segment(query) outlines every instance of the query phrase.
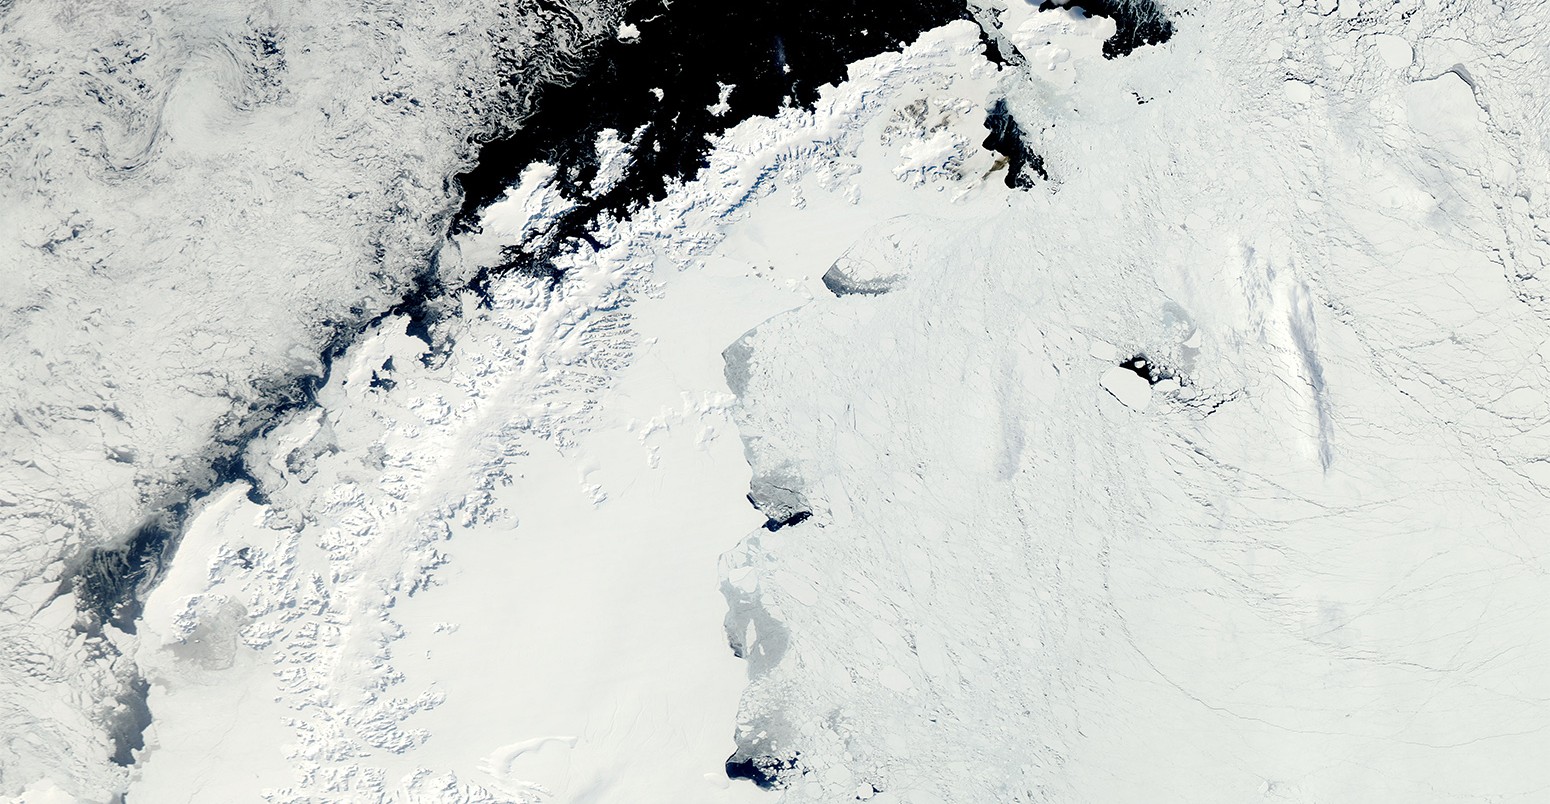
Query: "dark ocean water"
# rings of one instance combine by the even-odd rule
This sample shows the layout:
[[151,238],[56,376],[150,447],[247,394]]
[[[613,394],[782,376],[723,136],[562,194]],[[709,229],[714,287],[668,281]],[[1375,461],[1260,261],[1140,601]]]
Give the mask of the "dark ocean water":
[[[629,41],[611,40],[601,45],[590,68],[573,85],[549,87],[540,94],[538,110],[515,136],[484,145],[476,168],[460,177],[466,196],[455,230],[476,227],[478,212],[514,183],[525,166],[539,160],[558,166],[563,189],[580,204],[539,243],[495,271],[522,270],[548,275],[547,260],[562,249],[593,246],[588,231],[600,216],[622,217],[642,204],[663,197],[670,183],[695,177],[710,146],[707,138],[752,117],[773,115],[786,105],[811,106],[823,85],[843,82],[849,63],[906,45],[925,31],[969,15],[962,0],[915,0],[890,4],[871,0],[766,0],[762,2],[724,3],[701,0],[642,0],[626,16],[641,34]],[[595,145],[599,132],[614,128],[625,140],[645,127],[624,180],[595,197],[586,190],[597,172]],[[725,112],[714,113],[724,85],[732,85]]]

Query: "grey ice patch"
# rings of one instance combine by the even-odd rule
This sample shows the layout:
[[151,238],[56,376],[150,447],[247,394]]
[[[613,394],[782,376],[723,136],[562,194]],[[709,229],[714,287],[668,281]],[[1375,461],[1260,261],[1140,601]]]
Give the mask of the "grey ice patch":
[[1022,389],[1008,378],[1017,376],[1016,367],[1010,354],[1003,356],[1001,373],[1002,379],[996,389],[996,403],[999,431],[996,476],[1002,480],[1011,480],[1020,469],[1023,453],[1026,446],[1026,425],[1024,421],[1026,414]]
[[[757,677],[765,674],[783,657],[789,644],[789,632],[785,625],[771,615],[764,607],[757,588],[746,588],[730,580],[730,569],[724,566],[721,588],[729,606],[724,622],[728,643],[735,656],[748,662],[750,677]],[[759,536],[749,536],[746,543],[746,549],[758,550]]]
[[722,351],[724,377],[731,392],[739,398],[745,397],[748,386],[750,366],[753,350],[750,340],[752,333],[747,333]]
[[[751,503],[772,522],[784,523],[811,509],[802,490],[806,485],[792,464],[775,454],[763,436],[738,416],[742,429],[745,458],[754,469],[748,497]],[[751,331],[723,350],[724,374],[729,389],[741,399],[747,395],[752,376],[753,338],[757,336]]]
[[239,648],[239,631],[250,622],[247,610],[240,604],[224,595],[207,594],[193,596],[186,601],[185,608],[173,618],[174,638],[166,648],[181,664],[204,671],[217,671],[232,667]]
[[916,263],[931,245],[920,233],[931,230],[918,215],[902,215],[883,222],[869,229],[841,256],[835,261],[822,278],[823,283],[836,296],[859,295],[881,295],[897,288],[905,279],[911,266]]
[[804,772],[801,762],[802,751],[791,746],[791,736],[802,733],[777,712],[768,712],[740,722],[735,737],[736,750],[726,761],[725,767],[728,778],[749,780],[759,787],[768,790],[782,790],[791,786],[802,777]]
[[1332,463],[1332,411],[1321,361],[1316,350],[1317,336],[1312,304],[1305,286],[1300,286],[1295,293],[1292,312],[1289,316],[1289,331],[1301,357],[1312,394],[1317,423],[1320,462],[1326,471]]
[[899,277],[885,277],[869,279],[863,279],[852,276],[847,270],[848,262],[841,258],[822,277],[823,284],[837,297],[849,295],[881,295],[892,290]]
[[[728,643],[735,655],[748,663],[748,677],[754,681],[767,677],[786,654],[790,641],[789,629],[767,609],[762,598],[757,573],[751,569],[750,560],[763,551],[761,535],[756,532],[723,557],[721,563],[722,591],[729,607],[724,622]],[[797,734],[778,712],[766,711],[752,712],[740,708],[735,738],[737,750],[726,760],[725,769],[729,778],[746,779],[765,789],[782,789],[801,776],[800,751],[790,748],[788,735]]]
[[750,484],[749,498],[756,508],[771,521],[778,523],[790,522],[802,514],[812,510],[803,490],[806,485],[792,464],[781,464],[766,470],[759,461],[753,460],[754,442],[750,440],[744,450],[750,454],[750,463],[757,468]]

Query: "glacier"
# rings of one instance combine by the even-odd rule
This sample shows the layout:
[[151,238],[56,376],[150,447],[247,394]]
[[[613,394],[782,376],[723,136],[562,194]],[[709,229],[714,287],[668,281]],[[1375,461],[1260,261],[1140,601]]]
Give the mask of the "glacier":
[[[256,305],[258,278],[310,278],[312,257],[252,267],[248,285],[151,290],[141,304],[176,302],[160,353],[129,337],[76,353],[78,385],[48,389],[70,404],[93,382],[171,422],[67,431],[105,464],[209,467],[211,433],[224,433],[240,472],[188,479],[170,469],[126,489],[84,462],[66,473],[37,458],[0,486],[7,509],[66,494],[98,508],[47,536],[6,524],[18,547],[7,624],[56,675],[6,670],[3,782],[21,800],[567,802],[1536,801],[1547,783],[1542,524],[1547,521],[1546,253],[1545,3],[1307,1],[1079,5],[978,0],[957,19],[850,67],[810,97],[717,127],[701,166],[639,193],[640,133],[598,125],[502,174],[450,232],[458,195],[440,184],[467,167],[479,122],[462,104],[428,125],[422,195],[393,204],[367,197],[351,213],[404,239],[398,272],[369,294],[350,282],[370,261],[335,261],[307,305]],[[190,495],[169,558],[119,627],[79,636],[77,600],[55,593],[73,554],[133,528],[178,494]],[[100,249],[102,285],[57,289],[29,267],[16,298],[135,300],[124,277],[147,230],[66,229],[33,250]],[[216,414],[160,398],[171,353],[254,378]],[[300,363],[328,354],[328,372],[214,354],[178,333],[211,318]],[[143,679],[144,746],[114,747],[104,713],[72,701],[115,696],[128,679]],[[319,380],[249,433],[211,424],[279,393],[260,385],[312,372]],[[206,202],[193,172],[180,194],[153,196],[80,169],[74,185],[139,195],[169,221]],[[181,260],[276,230],[238,216],[220,239],[189,238],[159,276],[189,282]],[[439,282],[435,329],[395,302],[429,253]],[[9,454],[68,455],[62,423],[5,432]],[[214,125],[198,103],[164,115],[171,132],[144,169],[174,171],[180,125]],[[16,312],[10,337],[63,338],[40,302]],[[311,255],[343,211],[280,229]],[[602,11],[585,23],[627,45],[657,34]],[[17,363],[0,389],[40,411],[37,386]],[[708,85],[707,111],[738,98],[736,84]],[[619,188],[638,203],[602,210],[588,203]],[[339,341],[322,324],[362,307]],[[539,242],[543,271],[511,257]],[[243,215],[289,213],[280,197]],[[39,722],[53,745],[18,741]]]

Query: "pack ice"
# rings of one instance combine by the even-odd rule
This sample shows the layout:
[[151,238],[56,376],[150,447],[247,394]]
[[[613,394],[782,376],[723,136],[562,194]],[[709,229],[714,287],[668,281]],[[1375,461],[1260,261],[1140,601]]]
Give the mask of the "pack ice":
[[57,3],[46,0],[0,1],[0,391],[0,769],[0,795],[16,794],[41,777],[90,800],[117,795],[145,724],[144,683],[133,663],[134,599],[138,566],[175,538],[189,499],[243,473],[231,459],[276,409],[305,404],[329,360],[364,324],[398,302],[425,271],[457,203],[450,180],[473,156],[471,139],[511,126],[537,84],[564,74],[584,41],[610,26],[615,12],[607,3],[554,4],[543,12],[526,3],[214,2]]

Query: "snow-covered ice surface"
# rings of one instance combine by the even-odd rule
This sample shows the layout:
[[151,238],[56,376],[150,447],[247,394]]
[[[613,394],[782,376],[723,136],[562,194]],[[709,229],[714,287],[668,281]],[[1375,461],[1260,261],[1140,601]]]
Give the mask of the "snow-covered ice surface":
[[[151,723],[131,774],[130,800],[607,802],[1536,801],[1550,789],[1550,628],[1543,607],[1550,456],[1545,269],[1547,233],[1546,4],[1202,3],[1174,8],[1169,42],[1104,59],[1115,21],[1011,1],[964,20],[929,32],[902,51],[861,61],[812,108],[739,123],[719,139],[701,176],[623,221],[601,221],[590,248],[559,257],[560,281],[508,272],[466,296],[435,353],[393,315],[350,344],[315,397],[246,447],[247,480],[198,500],[175,559],[145,603],[134,658],[150,684]],[[438,257],[446,276],[469,276],[566,210],[554,169],[538,165]],[[1010,178],[1008,157],[982,147],[992,110],[1013,118],[1039,163]],[[600,137],[599,162],[613,165],[631,136]],[[112,785],[48,772],[66,789]]]
[[[1547,796],[1550,740],[1547,550],[1546,254],[1546,6],[1542,4],[1191,3],[1170,43],[1107,62],[1032,31],[1058,17],[1003,18],[1029,65],[1003,85],[1052,180],[984,215],[857,227],[859,246],[906,237],[888,293],[825,298],[759,326],[727,353],[756,482],[770,509],[812,511],[803,525],[748,537],[726,560],[734,627],[778,625],[745,699],[740,749],[788,785],[786,801],[1535,801]],[[1113,359],[1140,353],[1162,369],[1152,386]],[[863,191],[858,208],[885,222],[895,204]]]

